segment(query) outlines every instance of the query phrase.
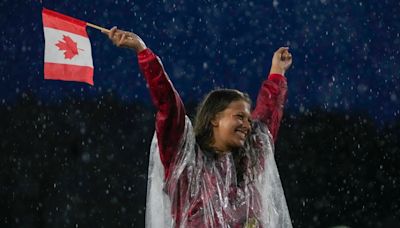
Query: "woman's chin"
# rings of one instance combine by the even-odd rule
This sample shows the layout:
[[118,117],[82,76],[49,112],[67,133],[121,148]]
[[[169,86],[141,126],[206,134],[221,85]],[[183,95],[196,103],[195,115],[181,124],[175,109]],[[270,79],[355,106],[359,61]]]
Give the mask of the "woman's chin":
[[236,149],[240,149],[243,148],[245,144],[245,140],[239,140],[236,144],[235,142],[235,146],[232,148]]

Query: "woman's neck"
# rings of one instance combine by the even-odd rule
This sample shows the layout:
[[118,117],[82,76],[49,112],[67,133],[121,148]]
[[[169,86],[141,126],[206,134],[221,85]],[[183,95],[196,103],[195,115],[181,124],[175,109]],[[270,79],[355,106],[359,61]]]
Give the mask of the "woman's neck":
[[215,143],[211,145],[211,148],[219,155],[223,155],[229,153],[231,150],[229,148],[218,145]]

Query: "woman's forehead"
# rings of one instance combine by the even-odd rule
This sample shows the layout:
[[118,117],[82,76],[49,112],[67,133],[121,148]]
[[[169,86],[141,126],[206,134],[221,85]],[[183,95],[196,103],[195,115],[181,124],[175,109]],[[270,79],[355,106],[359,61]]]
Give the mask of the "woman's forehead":
[[228,106],[227,109],[230,109],[236,111],[241,111],[245,112],[250,113],[250,104],[247,102],[243,100],[232,101]]

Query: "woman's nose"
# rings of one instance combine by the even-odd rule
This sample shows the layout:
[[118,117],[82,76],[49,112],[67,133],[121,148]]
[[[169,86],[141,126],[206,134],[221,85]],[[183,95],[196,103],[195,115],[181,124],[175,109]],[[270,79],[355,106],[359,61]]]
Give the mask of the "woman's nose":
[[249,132],[251,129],[251,122],[247,120],[244,120],[243,123],[243,127],[246,128],[247,131]]

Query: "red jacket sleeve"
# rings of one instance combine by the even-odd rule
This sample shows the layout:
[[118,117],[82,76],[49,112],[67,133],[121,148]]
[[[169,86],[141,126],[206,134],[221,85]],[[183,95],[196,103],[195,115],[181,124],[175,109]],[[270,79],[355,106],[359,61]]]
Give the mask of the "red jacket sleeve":
[[146,49],[139,53],[138,54],[138,58],[139,66],[147,82],[152,100],[153,104],[155,105],[157,110],[156,121],[156,131],[161,161],[165,169],[165,179],[169,176],[171,162],[177,151],[179,142],[183,134],[185,122],[185,111],[183,103],[179,95],[174,88],[159,58],[150,49]]
[[278,74],[270,74],[268,79],[263,82],[257,98],[256,106],[252,113],[252,118],[257,119],[264,123],[268,126],[269,130],[273,137],[274,141],[276,141],[278,131],[283,114],[283,110],[284,104],[286,100],[287,94],[287,82],[286,78],[282,75]]

